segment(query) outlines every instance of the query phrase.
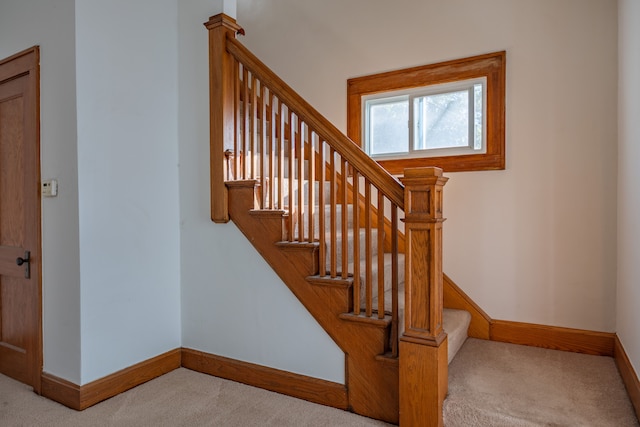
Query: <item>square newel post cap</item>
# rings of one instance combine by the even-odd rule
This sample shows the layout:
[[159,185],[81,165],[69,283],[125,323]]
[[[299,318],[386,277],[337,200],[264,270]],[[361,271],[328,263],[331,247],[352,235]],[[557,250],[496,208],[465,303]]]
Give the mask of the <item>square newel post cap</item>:
[[404,175],[398,179],[406,186],[430,184],[436,184],[443,185],[447,182],[449,178],[443,176],[443,169],[436,167],[420,167],[416,168],[408,168],[404,169]]
[[404,177],[409,178],[430,177],[435,176],[439,177],[443,175],[443,169],[436,167],[419,167],[415,168],[404,168]]
[[224,27],[231,30],[235,33],[244,35],[245,33],[243,28],[238,25],[235,19],[223,13],[221,13],[210,17],[208,22],[204,23],[205,27],[209,30],[212,30],[218,27]]

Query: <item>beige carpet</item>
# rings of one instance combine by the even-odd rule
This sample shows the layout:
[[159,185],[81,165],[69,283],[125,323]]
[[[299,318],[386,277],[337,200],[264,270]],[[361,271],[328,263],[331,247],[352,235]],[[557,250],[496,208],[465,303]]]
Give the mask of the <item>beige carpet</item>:
[[[567,426],[622,427],[639,425],[614,364],[613,359],[470,339],[462,348],[450,366],[449,396],[445,402],[445,427]],[[0,374],[0,426],[282,426],[383,426],[387,424],[345,412],[183,369],[179,369],[81,412],[77,412],[36,395],[25,386]]]
[[29,388],[6,377],[0,375],[0,426],[62,426],[66,427],[113,426],[159,427],[164,426],[308,426],[383,426],[387,424],[350,413],[206,375],[180,368],[163,376],[80,412],[75,411],[36,395]]
[[445,426],[450,427],[489,426],[499,427],[523,426],[630,427],[639,425],[619,374],[612,358],[557,351],[474,339],[468,339],[449,367],[449,395],[445,403]]

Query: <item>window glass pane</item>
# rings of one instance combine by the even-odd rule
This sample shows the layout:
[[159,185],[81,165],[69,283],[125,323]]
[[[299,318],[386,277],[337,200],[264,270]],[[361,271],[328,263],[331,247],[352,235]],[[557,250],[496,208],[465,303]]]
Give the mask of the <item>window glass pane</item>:
[[431,149],[469,146],[469,91],[465,90],[440,94],[423,96],[414,98],[414,149]]
[[369,104],[369,155],[375,155],[393,153],[408,153],[408,99],[390,102]]
[[474,149],[478,150],[482,149],[482,138],[483,130],[482,126],[483,120],[483,84],[475,84],[474,87]]

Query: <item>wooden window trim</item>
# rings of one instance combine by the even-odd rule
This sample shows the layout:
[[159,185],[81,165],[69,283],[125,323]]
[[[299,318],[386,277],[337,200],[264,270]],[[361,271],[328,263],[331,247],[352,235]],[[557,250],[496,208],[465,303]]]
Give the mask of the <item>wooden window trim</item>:
[[376,161],[392,174],[401,175],[405,168],[435,166],[440,167],[446,172],[493,170],[505,170],[505,99],[506,77],[506,52],[502,51],[467,58],[354,78],[347,80],[347,134],[359,146],[364,147],[362,139],[362,97],[367,95],[476,78],[486,77],[487,108],[486,113],[487,138],[485,154],[475,154],[383,160]]

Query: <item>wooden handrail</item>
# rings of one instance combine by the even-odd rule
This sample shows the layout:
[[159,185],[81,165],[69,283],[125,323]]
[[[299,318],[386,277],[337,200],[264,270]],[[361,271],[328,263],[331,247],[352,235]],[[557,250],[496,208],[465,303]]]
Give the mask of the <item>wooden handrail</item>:
[[366,154],[363,150],[334,126],[261,61],[231,35],[227,33],[227,51],[232,55],[262,81],[283,101],[305,122],[311,125],[318,134],[324,139],[354,167],[361,173],[370,178],[371,183],[397,206],[404,210],[404,187],[395,177],[391,175]]

